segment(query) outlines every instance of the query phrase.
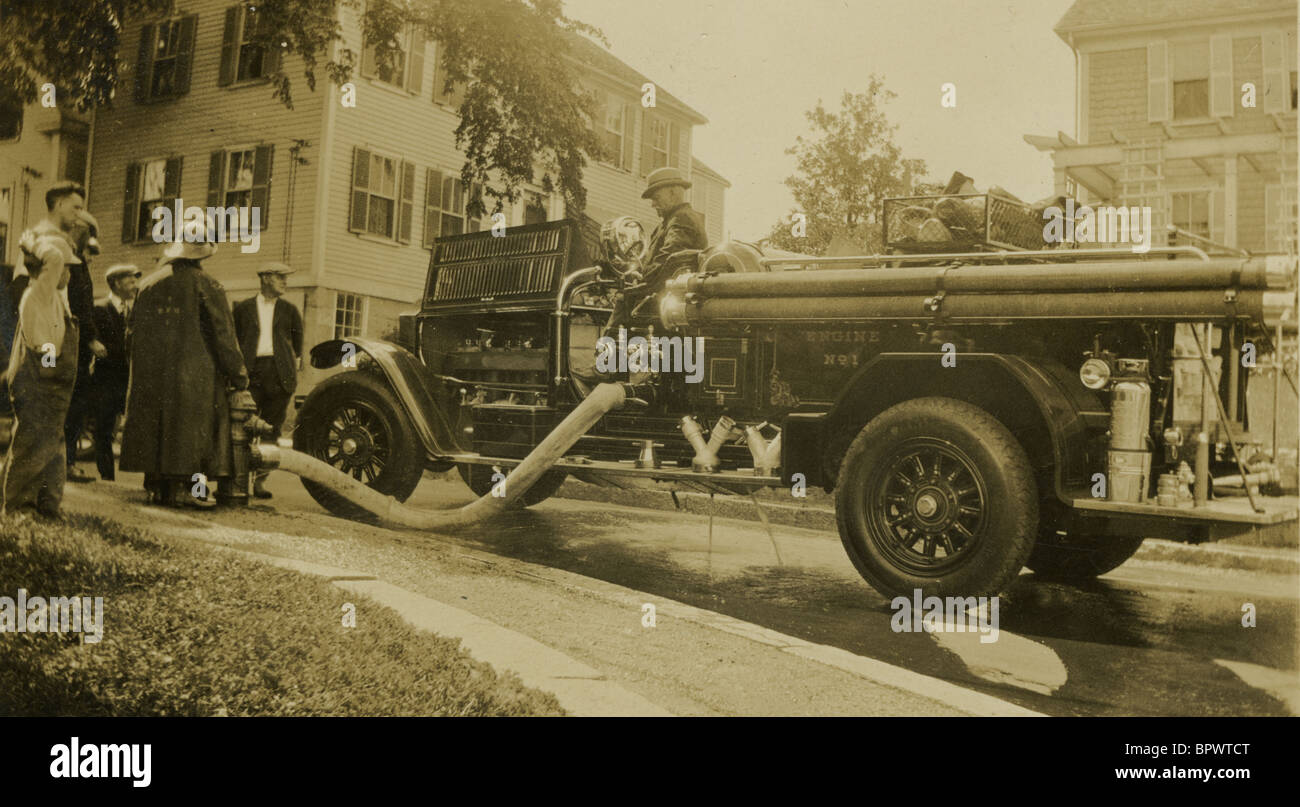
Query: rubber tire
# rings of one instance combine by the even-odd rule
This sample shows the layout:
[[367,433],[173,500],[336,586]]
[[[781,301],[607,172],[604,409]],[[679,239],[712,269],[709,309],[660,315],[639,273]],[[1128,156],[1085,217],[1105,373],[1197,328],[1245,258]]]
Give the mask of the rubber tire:
[[[319,384],[310,393],[299,412],[294,431],[294,449],[322,460],[326,459],[324,453],[315,444],[323,438],[317,431],[332,421],[334,411],[349,403],[359,402],[371,408],[379,418],[392,452],[384,467],[372,482],[366,483],[371,488],[404,502],[412,494],[422,477],[425,466],[425,456],[417,435],[398,399],[385,382],[368,372],[354,371],[332,376]],[[372,514],[325,487],[304,479],[302,483],[312,498],[334,515],[359,520],[374,520]]]
[[1119,567],[1135,554],[1145,539],[1132,537],[1089,535],[1071,535],[1061,536],[1044,531],[1036,543],[1026,564],[1034,573],[1046,579],[1065,580],[1087,580],[1107,573]]
[[[842,463],[836,491],[836,514],[841,540],[858,573],[876,590],[887,597],[912,596],[915,589],[921,589],[924,596],[979,596],[995,594],[1017,576],[1031,552],[1038,529],[1038,489],[1026,451],[1005,426],[987,412],[969,403],[939,396],[908,400],[884,411],[863,427],[849,448]],[[914,436],[947,440],[967,455],[986,488],[988,526],[975,552],[962,564],[939,576],[918,575],[893,564],[874,546],[865,523],[860,523],[855,510],[867,511],[863,501],[871,470],[885,462],[896,445]]]
[[[555,494],[567,478],[567,471],[548,471],[541,476],[528,490],[509,505],[514,508],[526,508],[541,503]],[[488,495],[493,487],[492,477],[494,473],[491,466],[481,465],[458,464],[457,469],[466,485],[479,497]]]

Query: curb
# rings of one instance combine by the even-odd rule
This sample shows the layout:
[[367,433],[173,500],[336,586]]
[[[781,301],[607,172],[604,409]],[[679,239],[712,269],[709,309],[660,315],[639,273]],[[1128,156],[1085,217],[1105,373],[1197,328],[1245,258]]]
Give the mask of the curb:
[[323,578],[346,591],[363,594],[395,611],[416,628],[460,640],[462,647],[476,659],[488,663],[498,670],[513,672],[526,686],[553,693],[570,716],[601,717],[626,716],[649,717],[672,717],[672,713],[607,679],[602,673],[540,642],[471,613],[387,583],[367,574],[288,558],[241,550],[227,549],[248,559]]
[[[1189,544],[1157,539],[1147,539],[1132,559],[1275,574],[1300,574],[1300,552],[1294,547],[1244,545],[1226,542],[1199,544]],[[756,522],[760,520],[753,500],[740,496],[723,496],[711,497],[706,494],[677,492],[675,505],[673,495],[666,492],[637,489],[634,499],[628,500],[625,489],[588,484],[570,479],[564,483],[556,495],[563,498],[672,512],[679,512]],[[816,505],[789,505],[759,497],[763,513],[771,524],[833,533],[838,531],[834,510]]]

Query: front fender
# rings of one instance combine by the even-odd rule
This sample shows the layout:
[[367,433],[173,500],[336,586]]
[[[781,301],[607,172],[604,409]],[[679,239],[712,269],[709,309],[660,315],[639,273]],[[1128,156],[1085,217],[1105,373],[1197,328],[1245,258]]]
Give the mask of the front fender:
[[[1105,410],[1094,394],[1079,385],[1073,374],[1051,359],[992,353],[961,354],[955,367],[941,369],[939,353],[883,353],[873,358],[855,376],[826,415],[826,434],[856,434],[859,426],[889,406],[910,398],[938,395],[961,399],[976,404],[1003,420],[1034,421],[1047,445],[1025,445],[1029,455],[1051,460],[1054,492],[1061,501],[1072,502],[1072,489],[1086,483],[1088,466],[1087,451],[1088,420],[1104,415]],[[1021,433],[1022,443],[1030,436]]]
[[427,453],[432,457],[439,457],[467,449],[461,448],[454,424],[458,404],[444,386],[433,378],[418,358],[405,348],[380,340],[361,337],[334,339],[316,345],[309,351],[312,367],[326,369],[341,365],[354,367],[363,354],[384,375],[406,412]]

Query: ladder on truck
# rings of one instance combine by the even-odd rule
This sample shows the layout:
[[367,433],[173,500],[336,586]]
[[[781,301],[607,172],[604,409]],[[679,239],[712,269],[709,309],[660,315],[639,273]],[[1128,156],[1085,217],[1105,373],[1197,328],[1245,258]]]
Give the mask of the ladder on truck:
[[1158,138],[1122,142],[1121,147],[1121,157],[1119,187],[1120,204],[1127,207],[1148,207],[1152,210],[1151,227],[1151,242],[1153,246],[1165,244],[1167,240],[1166,231],[1167,219],[1166,214],[1163,140]]

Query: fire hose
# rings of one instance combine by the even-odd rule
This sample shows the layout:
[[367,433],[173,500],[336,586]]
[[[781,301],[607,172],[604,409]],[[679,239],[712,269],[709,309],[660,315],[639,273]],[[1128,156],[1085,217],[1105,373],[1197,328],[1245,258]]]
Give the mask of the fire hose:
[[272,444],[249,445],[252,464],[262,471],[277,469],[289,472],[328,488],[386,522],[415,529],[432,529],[461,527],[480,522],[499,513],[531,487],[571,447],[608,412],[622,407],[628,395],[624,386],[615,382],[597,385],[586,398],[508,475],[500,486],[471,503],[455,509],[429,511],[407,506],[393,497],[373,489],[351,476],[312,456]]

